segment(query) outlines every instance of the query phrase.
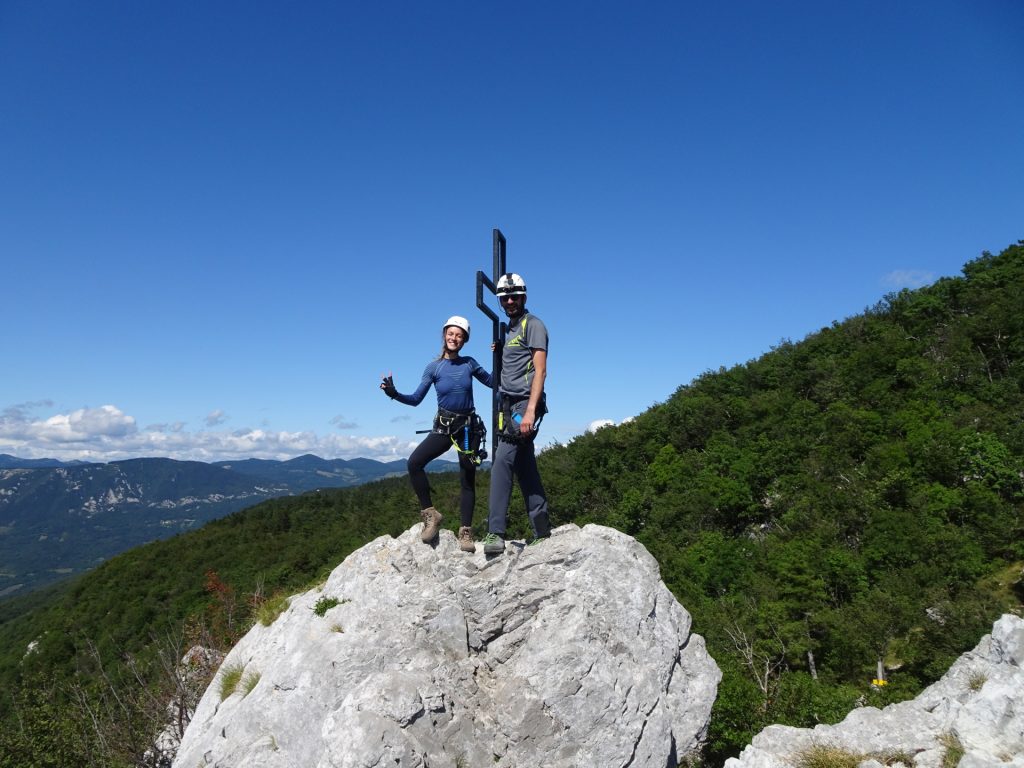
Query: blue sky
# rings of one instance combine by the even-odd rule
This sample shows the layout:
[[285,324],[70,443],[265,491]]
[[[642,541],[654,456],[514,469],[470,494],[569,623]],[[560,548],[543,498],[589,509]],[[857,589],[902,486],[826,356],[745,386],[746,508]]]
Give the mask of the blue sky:
[[451,313],[469,316],[475,328],[466,352],[488,364],[489,322],[474,306],[476,270],[491,270],[491,230],[497,226],[508,238],[508,266],[528,280],[530,307],[550,328],[549,402],[540,442],[569,441],[599,421],[620,422],[643,411],[705,371],[742,363],[862,310],[892,291],[952,275],[984,250],[998,251],[1024,237],[1024,5],[1016,0],[899,2],[592,2],[166,3],[5,0],[0,4],[0,214],[4,333],[0,335],[0,453],[100,460],[159,455],[182,459],[289,458],[309,451],[328,458],[404,458],[433,414],[433,393],[416,410],[387,400],[377,388],[381,373],[393,371],[398,389],[411,392],[440,342],[440,326]]

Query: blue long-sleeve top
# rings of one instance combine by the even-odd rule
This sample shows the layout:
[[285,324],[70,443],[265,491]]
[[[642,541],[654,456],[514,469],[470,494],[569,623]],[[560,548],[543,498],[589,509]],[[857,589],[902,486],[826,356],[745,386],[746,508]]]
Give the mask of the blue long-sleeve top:
[[473,357],[459,357],[452,359],[443,358],[431,361],[426,367],[418,388],[411,394],[396,393],[394,399],[407,405],[416,406],[423,400],[432,383],[437,395],[438,407],[460,414],[469,414],[474,408],[472,379],[476,378],[488,388],[492,388],[492,376]]

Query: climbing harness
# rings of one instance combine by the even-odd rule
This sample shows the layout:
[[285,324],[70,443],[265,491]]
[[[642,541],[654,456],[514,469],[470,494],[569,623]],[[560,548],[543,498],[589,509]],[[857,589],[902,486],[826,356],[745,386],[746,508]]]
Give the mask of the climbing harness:
[[467,414],[461,414],[439,408],[434,420],[432,429],[418,432],[429,432],[449,436],[455,449],[461,456],[465,456],[477,466],[489,456],[486,450],[486,441],[487,429],[484,421],[474,410]]
[[522,413],[529,398],[528,396],[518,397],[511,397],[503,393],[499,397],[499,408],[497,422],[498,437],[501,441],[512,443],[520,443],[534,439],[544,416],[548,411],[546,403],[546,393],[542,393],[537,409],[537,414],[532,433],[524,436],[519,427],[522,419]]
[[487,430],[484,420],[473,410],[468,422],[455,434],[451,436],[452,443],[458,453],[466,456],[476,465],[480,465],[488,456],[486,449],[486,440]]

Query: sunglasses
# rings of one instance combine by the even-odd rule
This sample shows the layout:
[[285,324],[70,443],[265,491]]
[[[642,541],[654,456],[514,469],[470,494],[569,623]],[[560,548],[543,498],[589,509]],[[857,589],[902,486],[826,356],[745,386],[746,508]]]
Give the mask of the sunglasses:
[[499,302],[508,302],[513,301],[521,297],[521,293],[516,295],[503,295],[499,297]]

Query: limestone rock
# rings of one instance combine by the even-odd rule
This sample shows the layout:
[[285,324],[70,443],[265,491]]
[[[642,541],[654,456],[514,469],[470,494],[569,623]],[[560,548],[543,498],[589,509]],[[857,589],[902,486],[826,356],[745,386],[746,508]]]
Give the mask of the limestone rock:
[[[270,627],[256,626],[232,650],[199,705],[179,749],[174,766],[356,768],[387,765],[428,768],[558,766],[672,766],[698,748],[704,737],[721,674],[699,636],[691,632],[690,617],[661,581],[656,560],[633,538],[603,526],[563,526],[535,547],[511,541],[504,556],[462,553],[453,534],[443,530],[436,547],[420,543],[418,524],[398,538],[380,537],[349,556],[319,589],[293,598],[288,609]],[[222,701],[221,682],[229,670],[242,680]]]
[[840,724],[804,729],[774,725],[760,732],[738,758],[726,761],[725,768],[793,768],[809,747],[835,747],[863,757],[865,762],[895,755],[907,756],[916,768],[940,768],[950,747],[964,752],[959,768],[1024,768],[1024,626],[1021,618],[1005,614],[995,623],[991,634],[984,637],[974,650],[961,656],[943,677],[914,699],[880,709],[867,707],[854,710]]

